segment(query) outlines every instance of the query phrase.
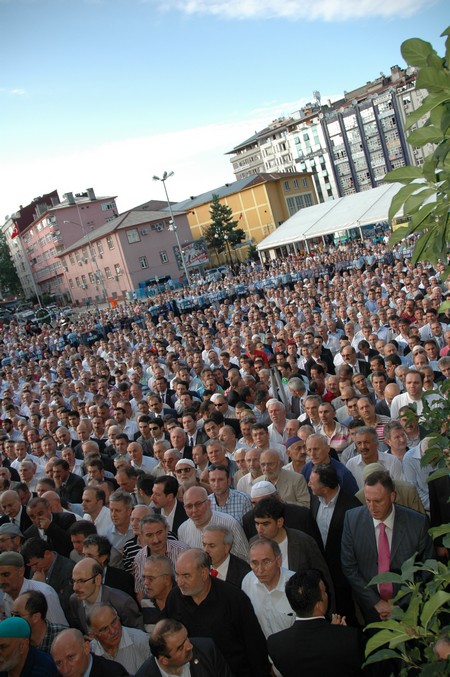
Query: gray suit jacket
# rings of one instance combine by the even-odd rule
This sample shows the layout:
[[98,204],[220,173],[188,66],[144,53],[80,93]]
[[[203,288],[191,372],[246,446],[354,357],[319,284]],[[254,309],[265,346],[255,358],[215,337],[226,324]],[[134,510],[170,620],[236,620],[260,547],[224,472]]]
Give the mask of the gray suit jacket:
[[[369,581],[378,574],[378,555],[375,530],[373,520],[367,508],[363,506],[346,512],[342,539],[341,558],[343,572],[352,587],[356,601],[360,606],[368,623],[379,620],[378,614],[373,607],[380,601],[377,586],[368,586]],[[395,515],[390,560],[391,559],[390,571],[399,572],[403,563],[417,552],[417,559],[422,561],[435,556],[432,540],[428,534],[429,522],[426,516],[404,507],[395,504]],[[394,584],[394,595],[398,591],[398,586]]]
[[[102,585],[101,602],[108,602],[115,608],[123,626],[144,630],[143,621],[142,616],[135,601],[130,596],[123,592],[104,585]],[[70,598],[70,609],[73,625],[84,633],[88,632],[85,609],[83,602],[74,593]]]

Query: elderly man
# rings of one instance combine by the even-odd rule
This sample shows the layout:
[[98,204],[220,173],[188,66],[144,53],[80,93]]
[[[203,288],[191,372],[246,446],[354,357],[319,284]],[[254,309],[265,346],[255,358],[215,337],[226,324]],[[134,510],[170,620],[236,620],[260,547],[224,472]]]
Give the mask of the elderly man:
[[202,547],[202,534],[204,529],[207,525],[222,526],[227,527],[233,534],[233,544],[231,551],[233,554],[245,560],[247,559],[247,540],[240,524],[231,516],[224,513],[220,513],[212,510],[211,505],[209,501],[207,492],[202,487],[192,487],[185,493],[184,500],[184,507],[189,519],[180,526],[179,531],[179,537],[191,547]]
[[353,474],[360,490],[363,486],[364,482],[363,475],[364,467],[370,463],[380,462],[384,466],[391,476],[393,480],[400,479],[404,479],[401,463],[396,457],[384,452],[378,452],[378,436],[375,428],[368,427],[364,426],[356,430],[355,437],[355,441],[359,454],[348,461],[346,467]]
[[316,465],[323,464],[331,465],[335,470],[338,476],[339,484],[346,493],[353,496],[358,490],[358,486],[351,472],[340,462],[330,457],[330,447],[326,437],[321,434],[314,434],[309,436],[306,442],[306,450],[310,461],[302,468],[301,472],[308,483],[311,473]]
[[202,539],[202,545],[204,550],[210,556],[212,565],[211,575],[235,585],[240,588],[243,579],[250,570],[249,565],[243,560],[230,553],[233,542],[233,536],[229,529],[225,527],[213,526],[208,526],[203,530]]
[[310,498],[305,478],[300,474],[284,469],[278,452],[269,449],[269,450],[262,452],[260,462],[263,475],[256,479],[259,481],[269,481],[275,486],[282,499],[289,503],[294,503],[309,508],[310,502]]
[[250,599],[264,634],[266,638],[275,633],[290,627],[294,624],[295,619],[285,593],[285,585],[294,572],[282,567],[282,557],[279,545],[275,541],[265,538],[255,538],[249,546],[249,559],[251,570],[242,581],[242,589]]
[[161,677],[161,675],[190,675],[197,674],[206,677],[232,677],[229,667],[211,639],[204,637],[190,640],[185,626],[174,619],[164,619],[157,623],[151,635],[150,642],[150,648],[153,656],[147,660],[134,677]]
[[144,627],[147,632],[151,631],[155,625],[163,616],[167,598],[175,583],[173,566],[168,557],[157,555],[152,555],[145,560],[143,574],[145,595],[141,600],[141,605],[144,623]]
[[9,551],[20,552],[23,539],[23,535],[18,526],[8,522],[7,523],[0,525],[0,553]]
[[174,566],[181,552],[187,550],[189,545],[177,540],[168,540],[169,532],[168,524],[166,518],[160,514],[155,514],[143,517],[140,522],[140,539],[143,545],[142,549],[136,555],[134,561],[133,570],[135,581],[135,591],[140,600],[144,593],[144,583],[143,572],[146,559],[152,555],[168,556]]
[[27,513],[26,508],[22,506],[19,495],[14,490],[8,490],[1,493],[0,500],[0,505],[3,515],[0,519],[0,525],[7,523],[11,523],[19,527],[22,533],[32,525],[32,521]]
[[91,649],[94,654],[119,663],[131,674],[135,674],[151,654],[149,646],[147,633],[140,629],[123,626],[115,609],[110,603],[99,603],[94,605],[87,615],[87,621],[91,642]]
[[121,590],[134,598],[134,579],[131,574],[110,564],[111,562],[120,557],[112,547],[111,544],[107,538],[98,534],[88,534],[83,542],[82,549],[83,557],[90,557],[96,560],[103,568],[103,581],[104,585]]
[[48,610],[47,619],[51,622],[67,626],[68,624],[56,592],[51,586],[45,583],[33,580],[25,579],[25,565],[23,557],[19,553],[13,552],[4,552],[0,554],[0,587],[4,594],[4,611],[6,616],[10,616],[12,612],[12,607],[15,600],[22,594],[30,590],[37,590],[43,593],[46,597],[48,605]]
[[261,468],[260,464],[261,450],[254,448],[245,450],[245,462],[248,472],[239,479],[236,487],[238,491],[243,492],[250,496],[251,488],[261,475]]
[[194,549],[182,554],[177,561],[176,572],[178,587],[173,589],[167,600],[166,613],[168,617],[188,624],[193,635],[210,637],[214,640],[234,673],[240,677],[265,677],[270,675],[270,665],[267,659],[267,651],[265,639],[249,599],[244,593],[234,586],[210,576],[210,558],[203,550]]
[[109,507],[112,526],[106,530],[104,534],[110,541],[115,548],[122,554],[125,543],[133,537],[133,533],[130,522],[133,505],[131,496],[126,492],[118,490],[110,495]]
[[186,433],[182,428],[177,426],[171,429],[170,434],[170,442],[173,448],[181,453],[181,458],[192,458],[192,449],[187,443],[187,437]]
[[158,460],[153,457],[148,456],[144,456],[144,450],[142,445],[136,441],[130,443],[127,448],[127,452],[131,460],[131,464],[133,468],[137,471],[141,470],[146,473],[151,474],[154,469],[158,464]]
[[6,619],[0,623],[1,662],[0,663],[1,674],[8,677],[28,676],[39,677],[55,677],[59,674],[52,658],[49,654],[34,648],[30,644],[30,626],[27,621],[19,617]]
[[90,653],[90,644],[89,639],[76,629],[66,629],[57,636],[52,645],[51,652],[57,668],[59,677],[102,677],[107,674],[110,677],[128,677],[128,673],[123,666],[116,662]]
[[136,603],[130,596],[120,590],[114,589],[103,584],[103,568],[95,559],[87,557],[77,563],[74,568],[72,581],[74,592],[70,599],[71,614],[75,626],[85,633],[88,631],[86,615],[93,606],[100,602],[110,602],[116,610],[122,622],[128,627],[143,628],[142,618]]

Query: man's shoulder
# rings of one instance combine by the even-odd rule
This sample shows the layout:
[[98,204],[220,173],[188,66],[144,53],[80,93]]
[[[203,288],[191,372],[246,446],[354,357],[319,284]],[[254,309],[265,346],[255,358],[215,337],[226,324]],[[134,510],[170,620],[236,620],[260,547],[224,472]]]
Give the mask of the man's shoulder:
[[395,518],[408,523],[408,524],[422,527],[423,525],[427,524],[428,520],[427,516],[415,510],[396,504],[395,505]]
[[88,677],[104,677],[104,675],[108,675],[110,677],[126,677],[128,674],[124,667],[119,663],[105,658],[101,656],[91,655],[93,659],[92,667]]

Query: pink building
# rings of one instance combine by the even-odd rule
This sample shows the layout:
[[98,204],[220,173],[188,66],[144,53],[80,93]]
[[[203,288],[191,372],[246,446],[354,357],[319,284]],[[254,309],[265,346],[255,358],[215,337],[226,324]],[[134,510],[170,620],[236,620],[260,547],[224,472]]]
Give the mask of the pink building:
[[[183,276],[183,266],[179,256],[175,233],[169,229],[170,216],[168,212],[166,202],[152,201],[144,205],[118,216],[104,225],[78,239],[70,246],[65,247],[59,256],[64,276],[64,285],[70,294],[71,300],[74,304],[98,303],[103,302],[108,298],[120,300],[131,296],[134,289],[170,279],[178,283]],[[191,231],[185,213],[176,213],[174,217],[180,244],[192,241]]]
[[93,189],[89,188],[86,192],[78,194],[66,193],[62,202],[56,193],[51,199],[52,206],[45,202],[37,203],[32,222],[19,232],[23,249],[29,262],[34,280],[40,294],[51,294],[56,302],[66,302],[70,299],[62,263],[59,257],[60,253],[77,241],[86,233],[91,233],[102,227],[118,215],[114,196],[96,197]]

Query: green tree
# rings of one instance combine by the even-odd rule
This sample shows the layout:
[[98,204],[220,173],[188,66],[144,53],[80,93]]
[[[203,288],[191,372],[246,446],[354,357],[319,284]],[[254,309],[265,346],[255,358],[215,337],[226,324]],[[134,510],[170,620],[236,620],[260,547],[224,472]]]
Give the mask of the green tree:
[[402,45],[401,50],[403,57],[408,64],[417,68],[416,90],[424,90],[428,92],[420,107],[408,116],[406,122],[406,130],[411,130],[407,138],[410,145],[419,149],[430,143],[435,145],[435,150],[427,156],[422,167],[409,166],[396,169],[388,173],[384,180],[404,184],[392,201],[389,216],[390,221],[400,209],[405,217],[409,217],[409,222],[394,232],[390,240],[390,245],[394,245],[404,238],[413,235],[417,236],[412,258],[413,265],[422,259],[435,264],[440,260],[447,264],[448,244],[450,240],[449,200],[450,188],[450,36],[450,26],[441,35],[447,36],[445,56],[439,56],[431,44],[418,38],[407,39]]
[[218,195],[212,195],[213,199],[210,209],[211,222],[205,234],[205,238],[208,245],[216,250],[217,254],[227,251],[230,261],[230,265],[232,262],[231,249],[236,245],[240,244],[245,238],[245,232],[242,228],[238,228],[238,222],[232,219],[232,211],[230,207],[220,203]]
[[4,235],[0,234],[0,288],[3,294],[9,294],[16,295],[21,293],[22,291],[21,285],[8,248]]

